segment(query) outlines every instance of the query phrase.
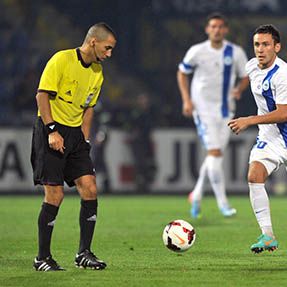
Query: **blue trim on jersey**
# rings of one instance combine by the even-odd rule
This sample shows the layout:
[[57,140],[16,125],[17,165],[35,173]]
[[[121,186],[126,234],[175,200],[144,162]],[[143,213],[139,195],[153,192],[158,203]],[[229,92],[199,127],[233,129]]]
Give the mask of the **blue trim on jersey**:
[[191,72],[193,70],[193,66],[190,65],[183,62],[179,63],[182,64],[185,70],[188,70],[186,71]]
[[205,139],[205,134],[206,128],[203,124],[199,116],[197,114],[195,117],[194,115],[194,120],[196,127],[198,135],[202,143],[207,150],[207,145]]
[[233,48],[231,45],[227,45],[224,50],[224,59],[223,57],[224,62],[223,81],[223,86],[222,101],[222,105],[221,110],[223,118],[225,118],[229,116],[228,99],[228,95],[230,83],[231,74],[232,64],[233,52]]
[[[271,88],[271,82],[272,76],[276,73],[279,68],[278,64],[277,66],[276,64],[273,69],[268,72],[262,83],[262,94],[266,101],[269,112],[276,110],[276,105]],[[287,146],[287,124],[286,122],[284,123],[280,123],[276,124],[282,136],[285,143],[286,148]]]

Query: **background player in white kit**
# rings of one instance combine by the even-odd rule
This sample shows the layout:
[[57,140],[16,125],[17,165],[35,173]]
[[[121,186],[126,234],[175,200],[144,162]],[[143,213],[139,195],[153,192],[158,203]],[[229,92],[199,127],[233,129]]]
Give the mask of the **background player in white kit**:
[[[242,48],[226,40],[225,37],[228,32],[227,22],[224,16],[220,14],[212,14],[207,18],[206,33],[209,39],[193,46],[188,50],[183,60],[179,65],[177,76],[178,83],[183,103],[183,115],[189,117],[193,116],[197,129],[198,134],[207,151],[207,155],[200,169],[199,176],[195,187],[189,198],[192,202],[191,215],[195,218],[199,217],[200,213],[200,207],[205,179],[208,174],[211,185],[216,197],[218,207],[224,216],[231,216],[235,214],[236,210],[230,207],[226,195],[224,174],[223,171],[223,152],[228,142],[230,134],[230,130],[227,125],[228,122],[234,115],[235,106],[234,99],[240,99],[241,93],[249,84],[248,78],[245,72],[246,56]],[[191,87],[189,90],[189,79],[188,75],[193,73],[193,77],[191,83]],[[235,85],[237,79],[239,80],[236,86]]]
[[258,125],[259,131],[256,143],[250,153],[248,177],[251,204],[258,223],[261,229],[262,233],[257,242],[250,247],[252,251],[258,253],[264,250],[274,251],[279,245],[273,233],[270,213],[269,200],[265,187],[265,181],[272,172],[278,169],[281,164],[287,165],[287,64],[276,55],[280,50],[280,35],[277,29],[272,25],[262,25],[255,30],[253,38],[254,50],[256,58],[251,59],[246,66],[246,70],[249,76],[252,90],[258,109],[258,115],[240,118],[231,120],[228,124],[233,132],[237,134],[252,125]]

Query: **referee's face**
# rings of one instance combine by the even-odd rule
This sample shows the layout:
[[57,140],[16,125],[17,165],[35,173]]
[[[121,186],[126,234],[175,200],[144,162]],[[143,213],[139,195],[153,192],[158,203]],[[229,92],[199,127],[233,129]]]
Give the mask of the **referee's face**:
[[206,27],[206,34],[207,34],[210,41],[213,42],[218,43],[222,42],[228,32],[228,28],[225,23],[223,19],[210,19]]
[[116,41],[113,35],[109,34],[105,40],[99,41],[98,41],[95,39],[93,47],[94,48],[95,62],[101,62],[105,60],[106,58],[110,58],[112,54],[112,50],[113,50],[116,44]]
[[259,34],[255,34],[253,38],[254,50],[255,55],[258,60],[259,64],[259,68],[264,69],[270,67],[274,62],[276,58],[278,52],[280,51],[281,45],[280,43],[275,43],[274,39],[273,39],[271,34],[263,33],[265,34],[261,33]]

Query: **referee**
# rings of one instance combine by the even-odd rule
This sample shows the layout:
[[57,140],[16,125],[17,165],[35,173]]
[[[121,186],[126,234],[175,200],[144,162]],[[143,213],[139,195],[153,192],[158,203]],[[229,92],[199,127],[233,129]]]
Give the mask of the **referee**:
[[40,184],[44,186],[45,196],[38,219],[38,255],[34,260],[33,267],[38,271],[56,271],[65,270],[53,259],[50,249],[52,233],[58,211],[64,196],[63,186],[65,181],[70,187],[75,185],[81,198],[80,221],[80,240],[79,249],[75,259],[75,266],[100,270],[106,268],[106,263],[96,257],[90,249],[97,217],[97,192],[96,181],[92,163],[89,155],[90,149],[89,136],[93,113],[93,108],[97,101],[103,81],[103,75],[101,62],[111,57],[112,51],[116,43],[116,36],[112,29],[105,23],[97,23],[90,28],[81,47],[57,52],[48,62],[41,77],[36,97],[38,108],[38,117],[34,125],[32,142],[31,161],[33,169],[34,185]]

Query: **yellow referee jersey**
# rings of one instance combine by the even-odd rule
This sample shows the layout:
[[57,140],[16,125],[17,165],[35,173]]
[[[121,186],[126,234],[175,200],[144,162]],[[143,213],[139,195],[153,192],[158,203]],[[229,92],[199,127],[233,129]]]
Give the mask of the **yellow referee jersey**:
[[[42,74],[37,92],[48,92],[50,96],[50,101],[52,116],[55,121],[66,126],[76,127],[81,125],[84,109],[95,105],[97,101],[103,81],[102,65],[95,63],[88,65],[82,59],[79,49],[71,49],[69,50],[64,50],[57,53],[49,60]],[[38,114],[40,117],[40,113],[38,110]]]

